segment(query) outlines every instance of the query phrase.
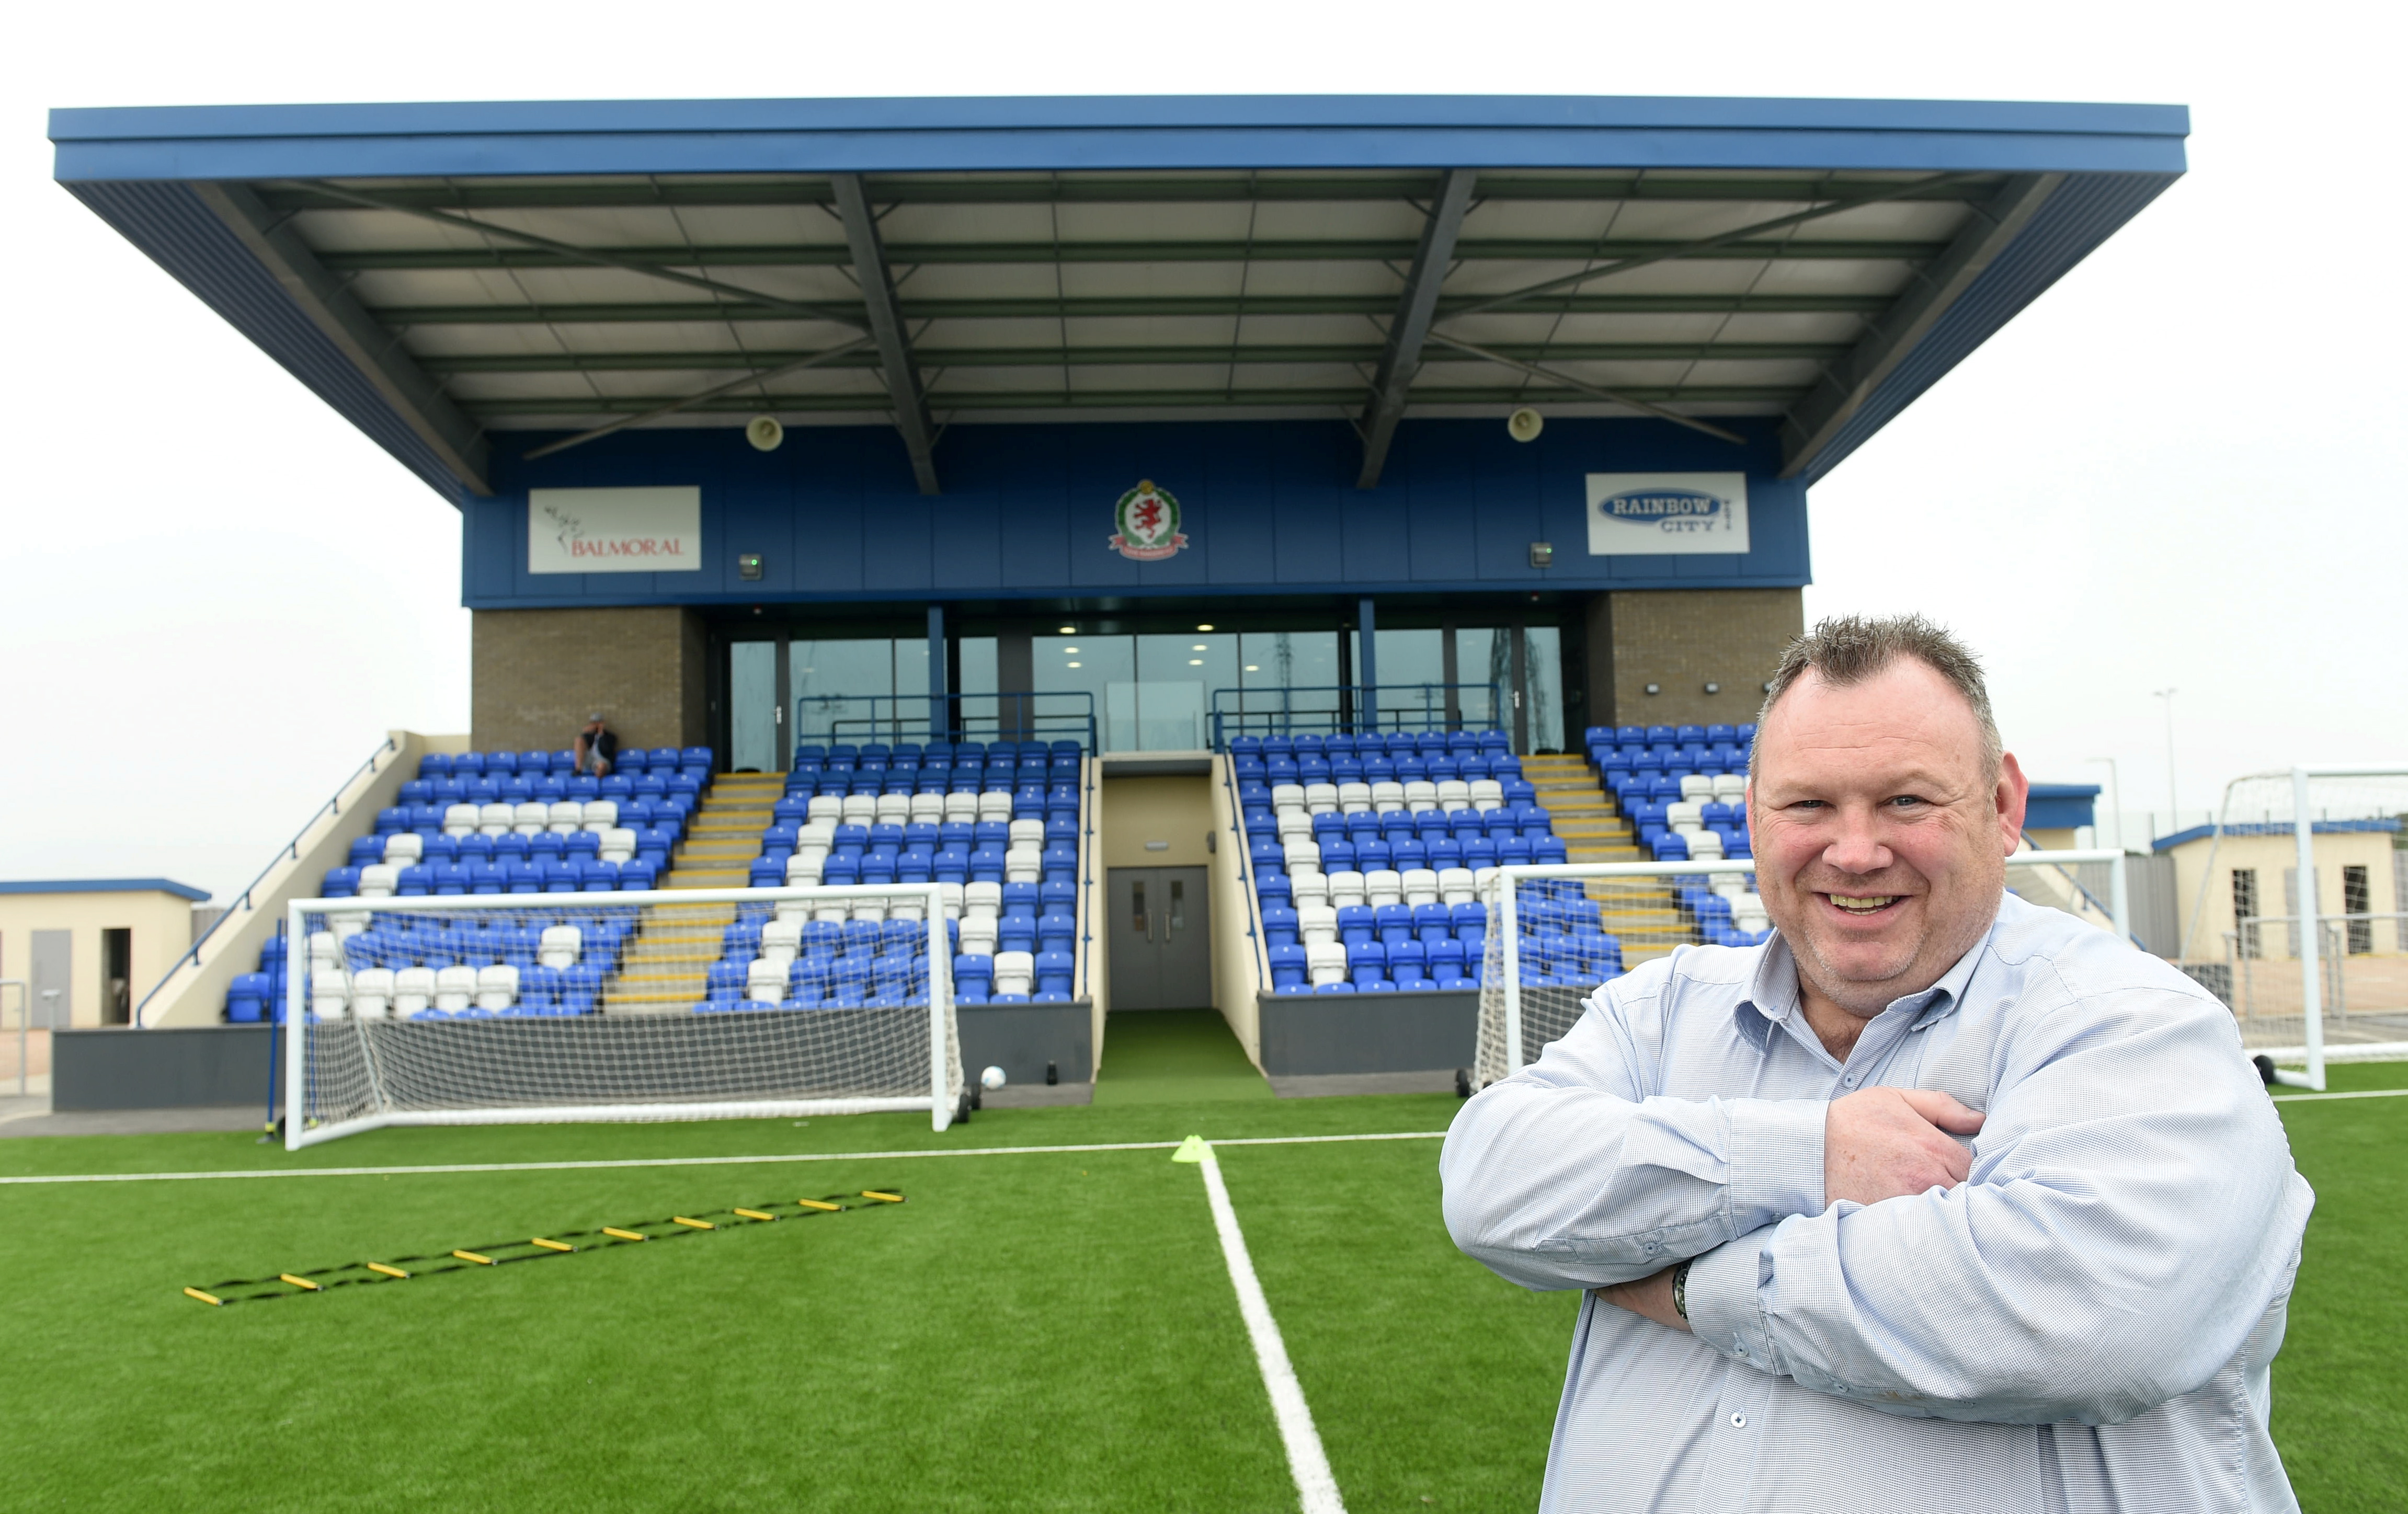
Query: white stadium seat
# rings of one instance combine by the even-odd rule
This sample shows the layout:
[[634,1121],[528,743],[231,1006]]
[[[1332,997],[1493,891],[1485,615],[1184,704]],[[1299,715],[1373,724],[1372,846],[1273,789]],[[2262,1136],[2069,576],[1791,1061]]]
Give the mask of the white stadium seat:
[[510,833],[515,821],[515,808],[511,804],[495,802],[480,807],[480,833],[489,836],[499,836]]
[[916,793],[910,796],[910,817],[912,823],[941,823],[945,817],[947,795],[933,793]]
[[1299,838],[1310,839],[1313,834],[1311,815],[1300,809],[1280,811],[1276,821],[1278,834],[1283,841]]
[[445,836],[463,836],[476,834],[480,821],[480,806],[463,803],[448,806],[445,810],[442,829]]
[[624,864],[635,856],[638,838],[632,828],[611,827],[599,832],[598,855],[601,860]]
[[993,921],[999,916],[1001,901],[1001,887],[996,882],[970,882],[964,886],[964,919]]
[[1403,784],[1392,781],[1371,783],[1369,790],[1370,809],[1383,813],[1405,809],[1405,793]]
[[1294,783],[1281,783],[1271,787],[1271,802],[1275,811],[1304,810],[1306,804],[1306,792],[1301,785]]
[[1283,847],[1283,859],[1288,874],[1293,875],[1319,872],[1321,858],[1318,845],[1309,839],[1288,841]]
[[362,898],[382,898],[394,896],[397,888],[398,866],[392,864],[380,864],[362,868],[357,895]]
[[339,1018],[345,1011],[349,999],[349,984],[347,973],[337,967],[316,969],[310,976],[309,1014],[321,1019]]
[[1009,845],[1012,848],[1033,845],[1041,850],[1045,838],[1045,822],[1036,819],[1016,819],[1010,823]]
[[1305,807],[1310,813],[1314,815],[1338,812],[1340,806],[1339,791],[1336,785],[1328,783],[1304,785]]
[[1029,952],[1017,950],[993,954],[994,971],[994,990],[996,994],[1014,993],[1025,995],[1030,993],[1034,976],[1034,955]]
[[878,823],[901,825],[910,823],[912,795],[889,793],[879,795],[876,803],[875,813]]
[[1492,778],[1473,779],[1468,784],[1471,807],[1484,813],[1501,807],[1503,803],[1502,787],[1500,780]]
[[840,815],[842,823],[867,826],[876,823],[876,802],[878,796],[856,793],[847,795],[842,799]]
[[1447,812],[1470,807],[1469,783],[1458,778],[1437,782],[1437,807]]
[[1684,775],[1680,780],[1683,800],[1702,802],[1713,795],[1713,779],[1712,776],[1694,773]]
[[997,936],[997,923],[993,916],[965,916],[959,921],[959,952],[969,955],[993,955]]
[[1346,814],[1369,813],[1371,808],[1371,790],[1369,785],[1358,781],[1338,785],[1340,809]]
[[774,1004],[781,1002],[787,996],[787,965],[765,957],[752,962],[747,974],[747,997],[753,1002]]
[[352,975],[351,1003],[354,1019],[384,1019],[392,1013],[395,975],[392,969],[368,968]]
[[582,932],[580,928],[569,925],[554,925],[544,928],[538,939],[538,962],[545,967],[563,969],[575,965],[580,957],[582,949]]
[[1403,896],[1402,903],[1412,907],[1438,903],[1440,895],[1439,876],[1435,870],[1425,868],[1402,870],[1401,877]]
[[1007,790],[990,790],[982,793],[978,797],[977,820],[981,821],[1009,821],[1012,817],[1013,806],[1011,793]]
[[1373,907],[1402,903],[1402,878],[1400,874],[1392,869],[1379,869],[1364,874],[1366,902]]
[[1316,874],[1307,877],[1301,877],[1291,879],[1291,894],[1293,906],[1300,911],[1308,904],[1327,904],[1329,900],[1329,884],[1326,878]]
[[1450,906],[1474,902],[1475,889],[1473,875],[1469,869],[1458,867],[1440,870],[1438,876],[1440,902]]
[[943,795],[943,817],[945,821],[974,822],[978,813],[978,794],[960,793]]
[[1364,905],[1366,893],[1365,877],[1360,871],[1341,870],[1328,874],[1328,901],[1332,907],[1340,908]]
[[831,827],[841,821],[842,800],[838,795],[818,795],[810,799],[807,807],[807,819],[811,821],[827,821]]
[[1744,801],[1747,780],[1744,773],[1726,773],[1713,776],[1713,795],[1720,802],[1736,805]]
[[1427,780],[1414,780],[1404,784],[1404,808],[1415,812],[1437,807],[1439,803],[1438,785]]
[[434,1007],[452,1013],[468,1007],[477,1000],[479,969],[463,965],[451,965],[435,972]]
[[430,1007],[437,989],[436,973],[422,965],[396,970],[394,974],[392,1013],[396,1018],[408,1018]]
[[800,953],[801,924],[797,921],[772,919],[763,924],[759,960],[774,961],[781,967],[791,964]]
[[1724,858],[1722,838],[1712,831],[1699,829],[1686,837],[1691,861],[1718,861]]
[[1336,909],[1325,903],[1297,906],[1299,938],[1307,947],[1336,941],[1338,929]]
[[958,920],[962,918],[964,909],[965,885],[953,882],[942,882],[938,885],[942,898],[945,917],[950,920]]
[[565,800],[553,802],[548,807],[547,819],[548,829],[556,834],[573,834],[581,829],[583,824],[583,804],[578,801]]
[[789,887],[816,887],[822,880],[825,853],[820,849],[800,850],[787,860],[785,877]]
[[587,800],[582,807],[581,829],[599,833],[616,827],[618,823],[618,803],[609,799]]
[[887,913],[887,900],[882,896],[862,896],[850,901],[850,919],[856,921],[884,921]]
[[548,825],[550,807],[541,801],[530,801],[518,804],[513,808],[513,830],[519,835],[531,836],[542,833]]
[[[496,1012],[509,1008],[516,1002],[519,989],[519,969],[513,965],[498,963],[475,970],[475,1002],[479,1007]],[[462,968],[456,970],[466,972],[470,969]]]
[[383,855],[386,864],[397,867],[414,864],[422,860],[423,844],[423,838],[411,832],[400,832],[387,836]]
[[1042,847],[1028,845],[1013,845],[1005,851],[1005,878],[1008,883],[1036,883],[1040,880],[1042,869]]
[[1314,986],[1346,981],[1348,964],[1346,947],[1334,941],[1314,944],[1307,947],[1308,963],[1311,980]]

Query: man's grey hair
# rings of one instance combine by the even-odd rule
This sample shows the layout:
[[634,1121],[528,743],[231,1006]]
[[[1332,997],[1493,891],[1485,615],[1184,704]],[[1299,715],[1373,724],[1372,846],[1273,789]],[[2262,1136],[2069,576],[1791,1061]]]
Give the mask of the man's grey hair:
[[[1844,688],[1879,675],[1902,657],[1919,661],[1942,676],[1969,704],[1980,729],[1985,777],[1994,783],[2002,766],[2003,747],[1978,658],[1952,634],[1917,614],[1888,617],[1839,616],[1826,619],[1789,645],[1769,684],[1757,719],[1759,733],[1773,708],[1789,688],[1811,671],[1827,684]],[[1751,746],[1749,766],[1751,782],[1756,776],[1756,748]]]

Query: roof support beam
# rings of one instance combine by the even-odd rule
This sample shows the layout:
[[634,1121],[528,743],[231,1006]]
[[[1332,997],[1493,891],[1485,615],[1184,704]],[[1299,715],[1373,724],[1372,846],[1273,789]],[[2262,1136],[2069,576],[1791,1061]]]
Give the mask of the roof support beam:
[[877,345],[882,373],[891,397],[896,423],[903,437],[920,492],[930,496],[940,493],[933,461],[935,432],[910,350],[896,293],[872,212],[859,174],[831,175],[837,207],[850,244],[854,275],[867,307],[869,331]]
[[1427,339],[1483,360],[1555,382],[1598,398],[1607,400],[1728,442],[1744,444],[1746,438],[1728,430],[1623,393],[1590,384],[1556,370],[1527,362],[1433,331]]
[[2016,175],[1990,200],[1974,207],[1971,219],[1940,259],[1915,274],[1914,281],[1870,328],[1844,360],[1824,365],[1816,385],[1783,420],[1784,478],[1803,471],[1864,407],[1884,381],[2023,230],[2066,177],[2062,172]]
[[843,344],[738,378],[690,395],[534,449],[523,454],[523,461],[534,461],[633,427],[703,405],[738,392],[765,386],[769,380],[838,359],[872,345],[873,337],[864,336]]
[[1437,307],[1440,291],[1454,260],[1456,241],[1470,203],[1477,170],[1461,168],[1445,171],[1428,214],[1372,384],[1371,393],[1359,424],[1365,450],[1356,487],[1369,490],[1378,484],[1396,429],[1405,410],[1409,390],[1421,363],[1421,351]]
[[311,321],[344,353],[398,416],[473,493],[490,496],[494,492],[487,478],[488,447],[480,426],[465,414],[405,348],[398,336],[369,312],[337,276],[326,269],[286,218],[272,213],[249,188],[238,183],[210,181],[193,184],[194,192],[242,241]]

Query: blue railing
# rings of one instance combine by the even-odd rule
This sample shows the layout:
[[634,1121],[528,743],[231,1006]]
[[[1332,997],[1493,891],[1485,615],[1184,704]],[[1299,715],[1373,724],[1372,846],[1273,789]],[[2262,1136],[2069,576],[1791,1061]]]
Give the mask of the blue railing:
[[813,732],[824,729],[829,741],[1079,739],[1089,755],[1099,751],[1094,693],[1081,691],[988,693],[807,696],[796,700],[796,744],[820,739]]
[[298,862],[298,843],[322,816],[340,813],[340,794],[365,772],[374,772],[380,758],[400,749],[390,737],[339,785],[335,795],[320,806],[288,843],[216,920],[176,959],[128,1016],[131,1025],[143,1029],[142,1010],[186,964],[199,964],[204,947],[234,918],[238,909],[247,913],[253,908],[253,891],[276,869],[288,860]]
[[[1283,736],[1496,728],[1502,721],[1501,686],[1494,682],[1222,688],[1211,694],[1212,750],[1226,750],[1229,739],[1241,736]],[[1484,696],[1480,708],[1462,696],[1468,693]]]

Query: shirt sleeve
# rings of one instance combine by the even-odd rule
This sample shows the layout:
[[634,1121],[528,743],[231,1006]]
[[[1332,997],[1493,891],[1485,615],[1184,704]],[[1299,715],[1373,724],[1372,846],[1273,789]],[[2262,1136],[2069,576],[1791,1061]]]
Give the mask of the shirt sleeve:
[[2231,1358],[2286,1287],[2313,1195],[2293,1169],[2277,1116],[2239,1050],[2229,1013],[2165,989],[2118,990],[2112,1011],[2077,1001],[2052,1018],[2038,1051],[2014,1054],[1977,1139],[1971,1178],[1956,1188],[1776,1220],[1697,1261],[1686,1286],[1691,1330],[1725,1354],[1812,1389],[1899,1414],[1979,1421],[2120,1423],[2204,1384]]
[[1600,989],[1575,1027],[1530,1066],[1474,1096],[1452,1124],[1440,1160],[1445,1220],[1457,1247],[1502,1277],[1536,1291],[1587,1288],[1641,1278],[1787,1216],[1822,1209],[1824,1105],[1820,1100],[1680,1099],[1653,1094],[1657,1060],[1641,1050],[1656,1043],[1664,973],[1642,970]]

